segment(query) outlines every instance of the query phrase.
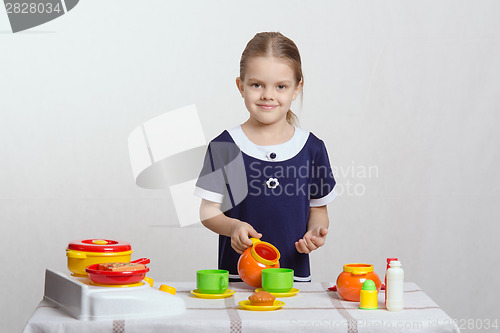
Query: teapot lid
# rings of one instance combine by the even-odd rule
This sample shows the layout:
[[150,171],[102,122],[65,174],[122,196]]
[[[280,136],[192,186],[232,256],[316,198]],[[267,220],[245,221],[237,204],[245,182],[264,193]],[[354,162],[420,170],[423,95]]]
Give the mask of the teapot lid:
[[369,264],[355,263],[351,264],[345,264],[343,267],[343,271],[349,273],[356,275],[362,275],[367,274],[373,272],[373,265]]

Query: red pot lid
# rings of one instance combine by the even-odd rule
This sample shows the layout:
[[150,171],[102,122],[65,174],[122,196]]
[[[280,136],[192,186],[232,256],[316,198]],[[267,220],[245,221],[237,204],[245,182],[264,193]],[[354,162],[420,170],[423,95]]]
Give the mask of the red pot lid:
[[131,247],[130,243],[123,241],[119,241],[104,239],[86,239],[82,240],[77,240],[70,242],[68,246],[68,250],[80,251],[93,252],[121,252],[130,251]]

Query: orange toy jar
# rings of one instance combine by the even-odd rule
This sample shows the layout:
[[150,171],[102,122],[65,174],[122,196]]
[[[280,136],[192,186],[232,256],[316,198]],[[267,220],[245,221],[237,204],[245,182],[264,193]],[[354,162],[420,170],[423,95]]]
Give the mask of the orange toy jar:
[[338,276],[336,284],[338,293],[346,300],[360,302],[360,294],[363,284],[367,279],[372,280],[375,284],[377,291],[380,291],[381,285],[381,281],[377,274],[373,270],[373,265],[367,264],[353,263],[355,264],[347,264],[343,266],[343,272]]
[[277,248],[271,244],[255,238],[251,238],[253,245],[245,250],[240,257],[238,263],[238,273],[240,277],[244,282],[253,287],[258,288],[262,287],[262,270],[269,268],[279,268],[279,262],[280,254]]

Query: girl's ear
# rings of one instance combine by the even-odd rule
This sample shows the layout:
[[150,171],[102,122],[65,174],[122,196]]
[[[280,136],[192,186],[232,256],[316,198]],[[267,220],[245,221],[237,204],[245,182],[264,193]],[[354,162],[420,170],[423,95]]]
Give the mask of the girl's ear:
[[236,79],[236,83],[237,87],[240,92],[243,98],[244,87],[243,82],[240,77],[237,77]]
[[297,85],[297,87],[295,89],[292,100],[295,100],[296,98],[302,90],[303,88],[303,81],[301,80]]

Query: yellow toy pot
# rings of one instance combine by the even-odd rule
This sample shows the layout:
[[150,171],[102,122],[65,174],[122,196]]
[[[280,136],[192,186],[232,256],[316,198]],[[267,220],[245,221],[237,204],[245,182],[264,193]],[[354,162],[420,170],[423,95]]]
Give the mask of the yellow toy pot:
[[70,242],[66,251],[68,269],[72,272],[74,276],[87,277],[88,275],[85,270],[90,265],[111,262],[130,262],[132,250],[131,246],[128,242],[103,239],[85,239],[83,240],[77,240]]

